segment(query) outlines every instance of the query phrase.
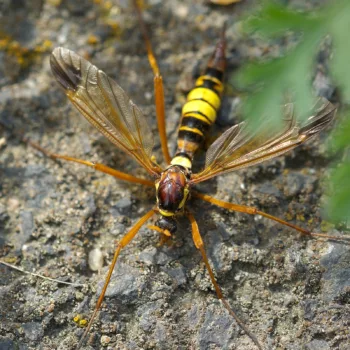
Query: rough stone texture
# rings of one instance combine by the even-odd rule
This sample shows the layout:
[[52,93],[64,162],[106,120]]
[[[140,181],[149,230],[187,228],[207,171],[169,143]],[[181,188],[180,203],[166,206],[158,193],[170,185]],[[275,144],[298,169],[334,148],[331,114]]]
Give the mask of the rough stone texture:
[[[122,182],[79,165],[54,162],[23,143],[7,130],[0,128],[0,257],[28,271],[64,281],[82,283],[85,287],[68,286],[21,273],[0,264],[0,349],[73,349],[83,331],[72,320],[78,313],[87,319],[91,314],[115,249],[115,243],[154,203],[154,190]],[[290,229],[265,219],[226,211],[194,199],[189,205],[198,220],[211,262],[225,295],[235,311],[268,349],[349,349],[349,303],[350,257],[348,245],[301,238]],[[256,349],[251,341],[238,327],[218,301],[199,254],[193,245],[188,222],[180,218],[178,231],[172,241],[160,247],[158,234],[145,227],[122,253],[98,319],[92,328],[86,349]],[[41,1],[37,0],[20,9],[3,1],[2,8],[7,6],[5,28],[22,46],[33,49],[46,40],[71,49],[87,57],[96,65],[118,81],[145,113],[147,120],[156,134],[152,89],[153,81],[135,15],[127,1],[113,2],[110,10],[90,1]],[[239,25],[242,14],[252,6],[253,1],[247,1],[225,8],[210,6],[204,1],[157,1],[151,1],[144,17],[150,26],[152,41],[165,84],[169,146],[174,151],[179,114],[184,97],[212,50],[223,22],[228,21],[228,75],[234,74],[236,67],[268,51],[275,56],[281,43],[267,44],[240,34]],[[24,66],[5,52],[0,52],[0,121],[9,128],[15,129],[51,151],[103,163],[138,176],[146,175],[129,157],[112,146],[78,114],[61,91],[50,73],[47,53],[39,54]],[[332,161],[324,153],[325,132],[320,138],[278,159],[201,184],[200,189],[221,199],[258,207],[267,212],[316,231],[321,228],[320,199],[323,193],[320,178]],[[240,98],[230,93],[226,95],[222,113],[222,126],[236,122]],[[93,249],[99,249],[105,258],[101,274],[89,270],[88,256]],[[328,78],[316,74],[315,89],[330,95],[334,89]],[[154,155],[161,160],[159,143],[156,137]],[[329,228],[329,234],[343,233]]]

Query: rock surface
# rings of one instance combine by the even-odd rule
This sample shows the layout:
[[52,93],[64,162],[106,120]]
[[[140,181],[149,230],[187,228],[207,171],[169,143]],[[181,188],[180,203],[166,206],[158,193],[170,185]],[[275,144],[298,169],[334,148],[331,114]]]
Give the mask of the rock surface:
[[[60,284],[0,265],[0,349],[73,349],[83,331],[72,319],[79,313],[84,318],[90,317],[114,251],[116,242],[154,203],[154,190],[126,183],[75,164],[54,162],[20,141],[14,134],[0,127],[0,175],[0,258],[25,270],[63,281],[85,284],[83,288]],[[5,26],[6,33],[21,45],[14,56],[7,50],[0,53],[0,121],[9,128],[22,133],[51,151],[105,164],[138,176],[147,176],[128,156],[114,147],[81,117],[61,91],[51,75],[48,62],[49,53],[55,46],[64,46],[86,57],[120,84],[144,112],[155,135],[157,130],[153,100],[153,79],[135,14],[127,1],[37,1],[27,3],[20,11],[8,3]],[[350,261],[349,246],[340,243],[319,241],[301,237],[290,229],[265,219],[226,211],[194,199],[189,205],[199,223],[211,262],[225,295],[235,311],[268,349],[349,349],[350,289]],[[178,231],[170,243],[159,246],[158,233],[143,227],[132,243],[122,253],[98,319],[93,326],[85,349],[256,349],[249,338],[241,331],[219,302],[199,254],[193,245],[188,221],[180,218]],[[228,22],[228,75],[234,74],[235,68],[266,50],[266,44],[241,34],[238,23],[254,1],[244,1],[228,7],[209,6],[205,1],[163,1],[152,0],[144,15],[151,32],[151,39],[165,83],[167,126],[170,150],[174,150],[181,105],[185,99],[183,92],[188,90],[210,55],[224,21]],[[323,192],[320,179],[332,161],[319,149],[327,133],[283,157],[201,184],[200,189],[220,199],[258,207],[271,214],[319,232],[323,220],[319,209]],[[221,114],[231,114],[222,119],[224,124],[237,122],[237,96],[228,95]],[[89,269],[89,254],[97,248],[104,258],[101,274]],[[314,85],[322,83],[320,90],[334,91],[328,79],[317,76]],[[161,160],[159,141],[156,137],[154,155]],[[329,229],[330,234],[343,233]]]

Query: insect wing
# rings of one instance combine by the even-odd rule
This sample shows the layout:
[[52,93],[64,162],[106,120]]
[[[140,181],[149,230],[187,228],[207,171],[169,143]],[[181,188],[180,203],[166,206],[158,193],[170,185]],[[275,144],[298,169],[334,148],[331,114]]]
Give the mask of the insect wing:
[[118,84],[95,66],[72,51],[59,47],[54,50],[50,58],[51,69],[56,79],[64,90],[67,96],[86,119],[115,145],[129,154],[147,170],[151,175],[158,175],[162,170],[151,161],[152,150],[153,146],[153,137],[150,129],[142,113]]
[[332,122],[336,109],[327,99],[320,98],[317,103],[314,109],[314,115],[308,118],[304,124],[300,125],[297,121],[294,111],[294,104],[288,104],[284,106],[284,117],[282,129],[278,131],[265,123],[261,122],[259,128],[255,130],[250,129],[248,124],[244,122],[232,127],[222,134],[209,148],[207,152],[205,167],[203,171],[192,176],[191,183],[199,183],[215,176],[235,170],[248,167],[259,163],[282,154],[292,149],[314,136]]

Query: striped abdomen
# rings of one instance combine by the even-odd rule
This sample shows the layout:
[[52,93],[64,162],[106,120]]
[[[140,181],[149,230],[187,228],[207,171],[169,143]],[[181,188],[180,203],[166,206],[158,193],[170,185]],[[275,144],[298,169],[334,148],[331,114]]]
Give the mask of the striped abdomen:
[[223,75],[225,67],[225,43],[223,35],[209,62],[205,73],[197,79],[195,86],[189,93],[187,97],[187,101],[183,107],[182,114],[181,124],[179,128],[177,146],[177,150],[175,155],[171,162],[172,165],[179,165],[191,170],[193,156],[204,140],[206,132],[215,121],[221,102],[221,96],[223,89]]

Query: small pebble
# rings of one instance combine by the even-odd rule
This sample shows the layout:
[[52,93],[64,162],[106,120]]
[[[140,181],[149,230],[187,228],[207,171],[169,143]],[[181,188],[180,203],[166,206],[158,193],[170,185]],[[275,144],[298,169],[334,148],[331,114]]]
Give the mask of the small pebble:
[[84,294],[82,292],[78,291],[75,293],[75,296],[76,300],[80,301],[84,299]]
[[6,138],[2,137],[1,139],[0,137],[0,149],[4,147],[5,145],[6,147]]
[[110,343],[111,339],[109,336],[105,335],[102,336],[100,341],[102,346],[106,346]]
[[25,338],[31,341],[39,341],[44,335],[44,331],[41,324],[37,322],[30,322],[23,324],[23,328],[25,336]]
[[102,268],[103,264],[103,255],[102,251],[98,248],[93,248],[89,253],[88,261],[90,269],[93,271],[98,271]]

